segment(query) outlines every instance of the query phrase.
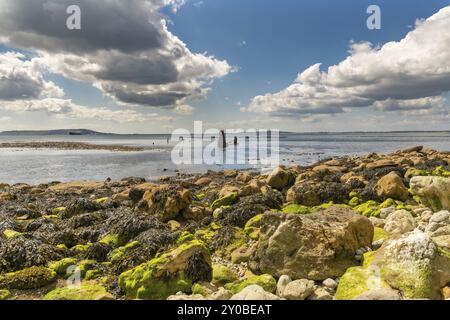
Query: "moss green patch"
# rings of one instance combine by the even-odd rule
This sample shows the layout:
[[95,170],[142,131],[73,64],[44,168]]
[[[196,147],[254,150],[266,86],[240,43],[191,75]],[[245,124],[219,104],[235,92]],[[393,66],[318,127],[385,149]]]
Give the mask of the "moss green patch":
[[190,241],[194,240],[194,235],[187,231],[183,231],[177,239],[176,243],[179,245],[180,244]]
[[254,240],[258,240],[260,232],[261,218],[262,220],[263,214],[260,214],[250,219],[246,224],[244,228],[244,232],[252,239]]
[[349,202],[348,204],[352,207],[354,207],[358,205],[359,205],[360,201],[358,197],[352,197]]
[[57,247],[55,248],[66,250],[68,250],[67,246],[64,244],[59,244],[55,246]]
[[403,263],[388,263],[381,268],[381,272],[383,279],[385,279],[394,287],[400,290],[405,297],[412,299],[433,299],[432,269],[429,266],[410,263],[406,261]]
[[22,235],[23,233],[18,232],[14,230],[8,229],[6,230],[4,230],[3,233],[4,238],[9,239]]
[[197,194],[196,197],[198,200],[203,200],[206,196],[206,195],[202,193],[203,194]]
[[122,244],[117,234],[109,234],[105,236],[98,242],[109,245],[115,248],[120,247]]
[[359,193],[356,191],[354,190],[349,193],[349,198],[359,197]]
[[381,228],[377,227],[374,227],[374,233],[373,242],[379,241],[379,240],[383,239],[387,240],[389,237],[389,233],[385,230]]
[[213,239],[217,234],[217,231],[212,229],[211,226],[209,228],[198,230],[195,233],[195,237],[208,244],[211,244]]
[[96,300],[108,298],[112,298],[112,297],[103,286],[95,283],[84,282],[78,287],[69,287],[59,288],[52,291],[45,295],[44,300]]
[[230,256],[233,251],[247,244],[248,242],[248,238],[245,232],[241,229],[236,227],[235,232],[233,236],[233,239],[230,244],[225,247],[222,251],[226,256]]
[[40,267],[34,266],[29,268],[14,272],[5,274],[0,277],[0,288],[13,289],[23,290],[32,289],[37,289],[48,285],[54,282],[56,278],[56,273],[53,271],[45,267]]
[[108,257],[111,262],[117,261],[120,258],[128,251],[139,246],[141,244],[137,241],[134,241],[127,244],[126,245],[115,249],[109,253]]
[[87,270],[84,279],[87,280],[92,280],[98,278],[102,276],[102,271],[100,270]]
[[450,171],[446,170],[443,166],[439,166],[434,170],[433,171],[431,175],[436,176],[446,177],[450,177]]
[[69,267],[77,264],[77,259],[75,258],[64,258],[64,259],[57,261],[50,262],[48,265],[48,268],[54,271],[59,275],[65,275],[67,274],[67,270]]
[[283,207],[282,211],[283,213],[292,214],[308,214],[312,213],[312,207],[308,207],[303,205],[295,204],[290,204]]
[[82,277],[85,277],[86,273],[90,270],[95,270],[97,267],[97,262],[94,260],[83,260],[79,262],[77,267],[79,270]]
[[180,291],[188,293],[192,290],[193,281],[187,272],[185,262],[191,254],[200,254],[209,259],[209,251],[204,243],[198,240],[194,240],[182,244],[178,247],[151,260],[135,268],[122,273],[119,277],[119,285],[126,294],[127,298],[148,299],[166,299],[167,297]]
[[212,283],[217,286],[223,286],[227,284],[228,283],[234,282],[238,280],[238,277],[236,273],[226,266],[218,264],[213,264],[212,269],[213,267],[213,278]]
[[105,197],[98,199],[94,200],[94,202],[101,204],[103,204],[107,203],[110,199],[109,197]]
[[443,257],[449,258],[450,260],[450,251],[440,247],[438,247],[438,251],[439,255],[441,255]]
[[93,243],[89,243],[85,244],[79,244],[71,248],[73,250],[77,252],[81,252],[80,253],[87,251],[92,244]]
[[394,200],[392,199],[388,199],[383,202],[384,203],[379,203],[373,200],[370,200],[355,207],[354,208],[355,211],[367,217],[379,217],[381,210],[387,208],[391,207],[395,207],[397,209],[406,209],[405,205],[403,202]]
[[11,295],[10,291],[6,290],[0,290],[0,301],[8,299]]
[[235,294],[241,291],[248,286],[256,284],[262,287],[266,291],[271,293],[275,292],[277,283],[273,276],[268,274],[264,274],[262,275],[253,275],[248,278],[241,281],[236,281],[225,285],[225,288],[231,291]]
[[58,208],[54,208],[52,211],[52,214],[58,216],[59,216],[66,211],[66,207],[56,207]]
[[218,199],[214,201],[212,205],[212,209],[214,210],[223,206],[228,206],[232,205],[238,201],[239,197],[237,192],[233,192],[226,196]]

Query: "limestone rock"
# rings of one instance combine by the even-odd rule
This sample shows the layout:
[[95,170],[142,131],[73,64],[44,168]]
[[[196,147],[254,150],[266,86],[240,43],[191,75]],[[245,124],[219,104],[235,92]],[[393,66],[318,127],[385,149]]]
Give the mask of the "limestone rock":
[[373,289],[366,292],[360,295],[353,300],[401,300],[401,297],[398,291],[388,288],[376,288],[378,289]]
[[299,279],[301,280],[297,280],[289,282],[284,289],[282,293],[282,297],[288,300],[304,300],[310,296],[314,292],[315,286],[314,281],[309,280],[305,279]]
[[389,215],[386,219],[384,229],[391,234],[395,235],[396,234],[403,234],[414,230],[416,226],[416,222],[412,215],[408,211],[404,210],[397,210]]
[[278,168],[274,169],[267,179],[267,184],[272,187],[276,189],[281,190],[286,187],[293,183],[293,178],[292,174],[288,172],[288,171],[281,167],[276,167]]
[[419,197],[423,205],[427,207],[432,208],[435,212],[441,210],[450,210],[450,178],[431,176],[416,176],[411,179],[410,184],[411,193],[414,195]]
[[384,200],[390,198],[398,200],[404,201],[409,197],[409,193],[402,180],[395,172],[392,172],[379,179],[375,187],[375,191],[380,198]]
[[295,279],[301,279],[305,278],[320,281],[341,276],[345,270],[354,264],[354,258],[356,250],[370,245],[372,241],[374,229],[371,223],[367,218],[357,214],[349,209],[338,206],[334,206],[310,215],[302,215],[268,212],[263,215],[261,219],[260,237],[255,254],[251,258],[249,266],[256,272],[268,273],[278,277],[282,275],[287,275]]
[[179,291],[185,292],[190,291],[193,283],[201,281],[211,281],[212,277],[211,259],[207,247],[201,241],[195,240],[182,244],[178,247],[135,268],[122,273],[119,278],[119,285],[129,299],[165,299]]
[[288,283],[289,283],[293,280],[288,276],[286,275],[282,275],[279,279],[277,283],[276,295],[281,296]]
[[152,214],[156,214],[160,216],[162,220],[166,222],[171,220],[177,217],[182,210],[187,209],[191,201],[191,195],[189,190],[185,189],[180,189],[174,188],[168,185],[162,185],[152,189],[145,192],[143,197],[143,201],[147,204],[147,211]]
[[279,300],[281,299],[277,296],[269,292],[266,292],[263,288],[258,285],[250,285],[238,293],[232,296],[230,300]]

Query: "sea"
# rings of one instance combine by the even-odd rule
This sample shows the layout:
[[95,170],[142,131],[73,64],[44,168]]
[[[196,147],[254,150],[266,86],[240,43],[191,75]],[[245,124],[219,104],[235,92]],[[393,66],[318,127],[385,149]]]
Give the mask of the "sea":
[[[80,136],[62,135],[15,135],[0,135],[0,142],[32,142],[65,141],[82,142],[96,144],[116,144],[143,147],[145,151],[137,152],[117,152],[93,150],[72,150],[26,149],[20,148],[0,149],[0,183],[14,184],[19,183],[37,184],[58,181],[64,182],[82,180],[92,180],[103,181],[108,178],[115,180],[133,176],[142,177],[151,180],[180,173],[202,173],[208,170],[240,169],[271,170],[274,164],[245,161],[239,164],[232,161],[226,164],[177,164],[172,161],[172,151],[178,142],[168,141],[168,135],[84,135]],[[402,149],[420,145],[442,151],[450,151],[450,132],[354,132],[350,133],[279,133],[279,163],[286,165],[308,165],[324,159],[335,157],[367,154],[372,152],[389,153]],[[233,145],[233,141],[229,141],[229,145]],[[201,143],[201,149],[206,143]],[[243,157],[249,157],[248,152]]]

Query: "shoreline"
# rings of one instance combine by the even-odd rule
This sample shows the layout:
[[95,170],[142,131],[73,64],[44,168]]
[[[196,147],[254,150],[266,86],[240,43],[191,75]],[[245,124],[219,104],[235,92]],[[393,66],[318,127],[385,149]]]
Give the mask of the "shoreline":
[[[53,182],[33,185],[23,184],[0,184],[0,295],[10,299],[89,299],[224,300],[246,298],[276,300],[282,298],[290,300],[409,299],[450,299],[450,212],[450,152],[441,152],[421,147],[414,147],[385,155],[376,153],[323,160],[309,166],[297,165],[278,167],[267,175],[251,170],[228,170],[195,174],[180,174],[151,181],[136,176],[115,181],[75,181],[63,183]],[[82,282],[78,290],[66,287],[65,275],[72,265],[80,269]],[[382,285],[368,289],[372,268],[382,268],[385,272],[379,276]]]
[[135,147],[123,145],[116,144],[112,145],[104,145],[88,143],[80,142],[0,142],[0,149],[43,149],[66,150],[104,150],[114,152],[138,152],[146,150],[142,147]]

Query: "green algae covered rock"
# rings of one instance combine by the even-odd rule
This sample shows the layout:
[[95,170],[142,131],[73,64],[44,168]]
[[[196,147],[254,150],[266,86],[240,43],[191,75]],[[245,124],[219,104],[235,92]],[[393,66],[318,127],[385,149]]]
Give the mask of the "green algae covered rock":
[[416,176],[411,179],[410,184],[410,192],[419,199],[420,202],[425,206],[432,209],[435,212],[442,210],[450,210],[450,178],[434,176]]
[[29,268],[14,272],[5,274],[0,276],[0,288],[9,289],[27,290],[28,289],[37,289],[48,285],[52,283],[56,280],[56,272],[44,267],[33,266]]
[[126,246],[119,247],[115,249],[108,254],[108,259],[112,262],[116,261],[119,259],[128,251],[139,246],[141,244],[137,241],[133,241],[125,245]]
[[244,228],[244,231],[251,239],[256,240],[259,238],[259,231],[261,219],[263,215],[261,214],[250,219],[246,224]]
[[284,207],[283,206],[282,212],[290,214],[308,214],[312,212],[312,207],[296,204],[290,204]]
[[357,250],[362,247],[371,246],[373,238],[373,226],[369,219],[341,206],[333,206],[327,209],[306,215],[266,212],[261,219],[260,236],[254,252],[249,259],[249,266],[254,273],[264,273],[271,274],[276,277],[287,275],[294,279],[306,279],[322,281],[328,278],[334,278],[342,276],[348,268],[355,265],[355,255]]
[[8,290],[0,290],[0,301],[5,300],[9,298],[11,294]]
[[213,276],[212,283],[217,286],[223,286],[227,284],[228,283],[234,282],[238,280],[236,273],[226,266],[218,264],[213,264],[212,268],[213,272]]
[[214,201],[212,205],[212,209],[214,210],[223,206],[228,206],[232,205],[238,201],[239,197],[237,192],[233,192],[225,196]]
[[66,275],[67,271],[67,270],[70,266],[78,264],[77,263],[77,259],[75,258],[65,258],[58,261],[53,261],[48,264],[48,268],[54,271],[59,275]]
[[389,237],[389,233],[383,229],[378,227],[374,227],[374,233],[373,242],[379,241],[379,240],[383,239],[387,240]]
[[247,278],[241,281],[236,281],[225,285],[225,289],[229,290],[235,294],[238,293],[247,287],[251,285],[258,285],[268,292],[275,293],[277,284],[275,279],[272,275],[268,274],[264,274],[262,275],[254,275]]
[[341,278],[337,289],[335,298],[338,300],[351,300],[368,291],[381,288],[391,288],[380,278],[380,269],[376,267],[371,266],[371,262],[373,258],[373,252],[369,252],[364,255],[364,263],[362,267],[350,267]]
[[402,296],[408,299],[438,299],[440,295],[440,288],[450,281],[450,259],[439,254],[436,246],[428,235],[417,229],[396,239],[390,239],[384,243],[380,249],[374,252],[364,255],[365,260],[363,266],[348,269],[340,280],[336,295],[336,299],[352,299],[370,290],[382,287],[395,289],[401,292]]
[[198,240],[194,240],[189,242],[184,243],[176,248],[153,259],[135,268],[122,273],[119,278],[119,285],[129,299],[165,299],[169,296],[181,291],[188,293],[191,290],[193,283],[201,281],[211,281],[212,277],[211,259],[209,251],[203,242]]
[[120,246],[122,244],[117,234],[109,234],[105,236],[98,242],[109,245],[112,247],[116,248]]
[[87,282],[83,282],[80,286],[66,287],[56,289],[51,291],[45,295],[44,300],[110,300],[114,297],[101,285],[95,283]]
[[354,207],[354,210],[359,213],[367,217],[379,217],[382,209],[388,208],[390,207],[394,207],[397,209],[405,209],[405,206],[403,202],[396,200],[390,199],[390,198],[383,201],[385,202],[380,203],[376,201],[372,200],[365,202]]

